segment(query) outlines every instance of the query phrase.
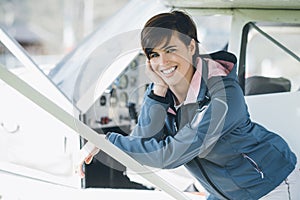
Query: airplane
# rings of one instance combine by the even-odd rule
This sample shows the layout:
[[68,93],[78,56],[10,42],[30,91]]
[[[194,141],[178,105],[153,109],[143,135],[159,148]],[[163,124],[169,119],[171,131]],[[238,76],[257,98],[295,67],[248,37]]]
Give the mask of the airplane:
[[[28,54],[4,29],[0,28],[0,91],[1,95],[0,114],[0,199],[59,199],[64,198],[81,199],[85,198],[94,199],[101,197],[116,199],[155,199],[206,199],[207,192],[182,168],[171,170],[160,170],[141,165],[104,139],[106,133],[112,131],[128,135],[136,122],[145,89],[149,81],[144,73],[145,57],[140,48],[139,34],[144,23],[153,15],[175,9],[183,10],[190,14],[197,25],[200,41],[200,52],[205,53],[223,49],[234,53],[238,59],[238,77],[247,102],[251,118],[283,136],[299,158],[300,147],[297,143],[300,117],[300,68],[299,64],[300,46],[299,36],[300,32],[300,1],[293,0],[285,1],[275,0],[271,1],[211,0],[155,0],[131,0],[118,12],[87,37],[72,51],[47,73],[39,66],[34,61]],[[102,150],[89,165],[84,165],[86,176],[82,180],[74,171],[74,163],[78,158],[79,151],[88,140]]]

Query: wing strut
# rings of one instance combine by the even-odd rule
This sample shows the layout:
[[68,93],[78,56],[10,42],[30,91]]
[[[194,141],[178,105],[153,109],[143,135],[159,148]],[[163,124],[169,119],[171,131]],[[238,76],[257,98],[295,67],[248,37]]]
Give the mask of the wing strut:
[[58,106],[50,100],[34,89],[30,86],[24,81],[12,73],[3,66],[0,65],[0,78],[9,85],[23,95],[32,101],[47,112],[79,134],[81,136],[86,139],[121,163],[158,187],[176,199],[181,200],[189,200],[189,198],[182,192],[177,189],[159,176],[154,172],[148,168],[140,164],[132,158],[105,139],[104,135],[99,134],[71,115]]

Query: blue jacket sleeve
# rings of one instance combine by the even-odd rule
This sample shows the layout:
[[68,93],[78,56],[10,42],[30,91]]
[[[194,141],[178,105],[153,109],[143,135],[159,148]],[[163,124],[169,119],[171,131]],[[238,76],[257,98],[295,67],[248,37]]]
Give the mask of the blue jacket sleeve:
[[165,119],[167,114],[167,110],[169,107],[169,105],[167,101],[160,101],[150,97],[150,94],[152,89],[152,85],[150,85],[145,93],[143,102],[139,116],[137,125],[134,128],[130,135],[135,137],[146,138],[154,138],[159,139],[163,137],[165,133],[164,132]]
[[237,82],[232,79],[223,79],[220,77],[214,77],[208,84],[211,97],[211,103],[206,107],[198,110],[190,122],[189,122],[184,126],[173,136],[170,135],[160,140],[154,137],[142,138],[130,136],[123,136],[116,133],[112,133],[106,138],[111,142],[142,164],[158,168],[174,168],[186,163],[197,156],[204,157],[212,150],[214,146],[221,136],[229,132],[233,129],[237,127],[243,117],[241,116],[245,114],[244,99]]

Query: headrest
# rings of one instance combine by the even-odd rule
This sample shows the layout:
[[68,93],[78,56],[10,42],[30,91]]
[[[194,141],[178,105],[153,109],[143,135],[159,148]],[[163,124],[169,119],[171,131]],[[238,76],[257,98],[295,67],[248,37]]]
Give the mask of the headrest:
[[277,78],[273,78],[260,76],[254,76],[246,78],[245,83],[245,95],[250,95],[263,94],[272,93],[285,92],[289,92],[291,88],[291,84],[290,80],[287,79],[282,77]]

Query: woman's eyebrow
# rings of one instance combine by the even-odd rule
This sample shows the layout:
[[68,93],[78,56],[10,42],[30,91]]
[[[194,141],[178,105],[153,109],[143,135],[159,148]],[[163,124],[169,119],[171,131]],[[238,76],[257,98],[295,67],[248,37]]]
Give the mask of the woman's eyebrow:
[[163,50],[166,50],[176,47],[176,45],[172,45],[168,46],[162,47]]
[[[161,47],[160,49],[165,51],[166,50],[176,47],[178,46],[174,45],[166,46],[168,45]],[[151,53],[150,51],[149,54],[157,52],[154,50],[156,49],[152,49]]]
[[164,47],[164,49],[170,49],[176,47],[176,45],[172,45]]

